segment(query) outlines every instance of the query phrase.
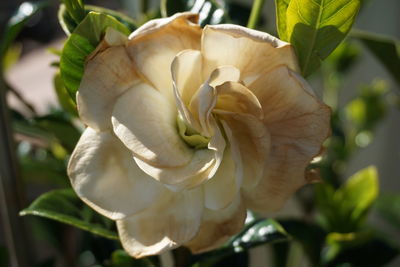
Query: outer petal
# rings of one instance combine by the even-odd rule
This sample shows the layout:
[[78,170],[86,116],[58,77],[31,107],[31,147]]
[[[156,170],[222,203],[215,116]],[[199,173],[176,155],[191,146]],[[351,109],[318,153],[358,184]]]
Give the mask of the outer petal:
[[186,165],[191,159],[193,155],[193,150],[188,147],[180,137],[176,128],[176,110],[172,103],[168,102],[162,94],[153,88],[145,84],[139,84],[128,91],[117,100],[113,113],[112,122],[114,127],[114,131],[124,144],[133,152],[135,156],[152,165],[162,167],[174,167]]
[[329,122],[330,118],[330,109],[316,98],[305,81],[286,67],[282,66],[262,75],[259,79],[253,82],[249,87],[257,96],[264,109],[264,122],[271,135],[271,152],[270,157],[265,164],[265,176],[254,190],[244,191],[247,205],[254,210],[266,211],[279,209],[293,192],[306,183],[305,174],[305,169],[311,160],[320,152],[322,143],[328,136],[330,132]]
[[240,231],[242,229],[246,216],[246,209],[241,200],[239,193],[233,202],[229,206],[224,209],[216,211],[206,209],[205,208],[200,230],[196,236],[187,245],[193,253],[199,253],[211,250],[221,245],[229,239],[233,235]]
[[234,66],[240,70],[242,75],[242,79],[247,85],[249,81],[256,79],[261,71],[266,71],[273,68],[278,65],[287,65],[290,69],[298,70],[297,61],[293,50],[290,45],[268,34],[243,27],[235,25],[214,25],[212,26],[206,26],[203,31],[202,40],[202,53],[205,60],[203,74],[207,77],[217,66],[228,65]]
[[103,132],[99,133],[90,128],[87,128],[78,143],[76,148],[69,161],[68,172],[73,187],[82,200],[101,214],[112,219],[120,219],[132,214],[136,213],[148,207],[159,198],[159,195],[166,190],[162,185],[141,171],[132,158],[130,151],[126,149],[120,141],[109,132]]
[[138,70],[148,82],[165,95],[170,101],[174,101],[172,86],[172,82],[171,75],[169,71],[171,66],[172,61],[179,52],[186,49],[194,49],[199,50],[200,44],[201,28],[196,24],[199,17],[195,14],[185,13],[179,13],[171,17],[163,19],[153,20],[142,26],[129,37],[130,40],[127,45],[127,49],[129,54],[133,60]]
[[201,189],[195,189],[176,194],[170,193],[165,195],[163,199],[151,207],[140,213],[123,220],[117,221],[117,225],[121,241],[124,248],[130,255],[137,258],[160,253],[179,246],[193,238],[199,230],[203,210]]
[[[104,41],[101,49],[96,50],[90,57],[86,64],[85,71],[79,89],[77,96],[78,111],[81,118],[86,124],[95,129],[100,130],[110,129],[112,127],[111,122],[111,114],[116,98],[139,81],[138,77],[134,70],[134,66],[123,45],[109,47],[107,42]],[[117,38],[108,36],[110,42]],[[118,42],[118,40],[113,41]]]

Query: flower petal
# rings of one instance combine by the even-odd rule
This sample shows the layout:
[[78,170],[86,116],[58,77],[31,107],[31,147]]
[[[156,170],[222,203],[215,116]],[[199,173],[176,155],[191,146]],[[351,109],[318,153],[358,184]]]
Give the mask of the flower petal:
[[162,185],[140,170],[140,169],[133,160],[129,150],[125,148],[121,142],[109,132],[97,132],[91,128],[87,128],[81,137],[71,158],[68,167],[68,172],[72,185],[78,196],[90,206],[103,215],[112,219],[120,219],[145,209],[158,199],[160,194],[166,190]]
[[165,194],[163,199],[151,207],[140,213],[116,222],[121,242],[125,250],[132,256],[136,258],[157,254],[167,250],[175,248],[192,239],[197,233],[199,229],[203,212],[202,197],[202,193],[200,188],[192,190],[184,191],[177,194],[173,193]]
[[219,86],[225,82],[239,82],[241,74],[240,75],[240,70],[233,66],[218,66],[211,74],[208,83],[213,87]]
[[270,135],[263,122],[254,116],[249,114],[243,114],[219,110],[213,111],[219,116],[232,149],[232,154],[236,165],[241,165],[243,170],[243,180],[242,187],[246,189],[250,189],[255,187],[263,177],[265,162],[269,160],[270,148]]
[[240,231],[243,227],[246,216],[246,209],[240,198],[240,194],[238,194],[233,202],[227,207],[221,210],[214,211],[214,210],[205,209],[201,225],[200,230],[194,238],[185,245],[194,253],[200,253],[214,249],[226,242],[230,237]]
[[218,97],[215,109],[223,110],[228,111],[239,113],[245,113],[253,115],[258,118],[262,119],[263,115],[263,111],[261,105],[258,100],[256,96],[248,89],[243,85],[239,83],[235,82],[226,82],[217,87],[217,91]]
[[246,203],[250,208],[260,211],[269,211],[279,209],[293,192],[306,183],[305,174],[305,169],[313,157],[320,153],[322,143],[328,136],[330,132],[330,108],[317,99],[311,92],[312,90],[302,78],[286,67],[281,66],[265,74],[248,86],[257,96],[264,109],[264,122],[271,136],[271,152],[270,157],[265,164],[265,175],[258,186],[252,190],[244,191]]
[[236,165],[229,148],[226,148],[223,157],[222,162],[214,176],[204,184],[204,204],[206,208],[213,210],[219,210],[223,209],[229,205],[235,198],[240,188],[243,174],[242,172],[241,165]]
[[145,24],[129,36],[129,41],[127,45],[127,49],[129,54],[135,63],[136,67],[144,77],[143,78],[155,88],[164,94],[169,101],[174,101],[171,75],[169,71],[174,57],[181,51],[187,49],[194,49],[199,50],[200,46],[201,28],[197,25],[198,15],[189,13],[179,13],[169,18],[153,20]]
[[114,127],[114,131],[121,140],[134,154],[137,157],[151,165],[163,167],[175,167],[185,165],[189,163],[193,155],[193,150],[186,145],[177,132],[176,121],[177,116],[175,108],[170,101],[169,103],[162,94],[147,84],[139,84],[129,90],[116,101],[115,107],[113,112],[112,121]]
[[260,32],[236,25],[209,25],[204,28],[202,38],[202,53],[204,57],[204,65],[203,74],[207,76],[218,66],[231,65],[237,68],[241,71],[242,79],[246,85],[250,81],[255,79],[260,73],[268,70],[280,65],[285,65],[294,70],[298,70],[297,60],[294,51],[290,45],[266,33]]
[[134,70],[134,66],[127,53],[124,46],[113,46],[108,47],[101,51],[97,51],[87,62],[84,73],[77,95],[77,101],[79,114],[84,123],[97,130],[105,130],[111,128],[111,116],[113,107],[116,99],[124,92],[135,84],[139,82],[137,75]]

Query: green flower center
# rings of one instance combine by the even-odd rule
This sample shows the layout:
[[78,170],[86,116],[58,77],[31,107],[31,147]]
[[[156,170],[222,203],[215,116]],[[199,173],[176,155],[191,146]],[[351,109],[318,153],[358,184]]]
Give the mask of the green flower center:
[[187,144],[188,145],[193,148],[198,149],[206,148],[207,147],[210,140],[210,138],[208,137],[203,136],[196,131],[191,127],[184,122],[183,118],[179,115],[178,114],[177,119],[178,130],[181,137]]

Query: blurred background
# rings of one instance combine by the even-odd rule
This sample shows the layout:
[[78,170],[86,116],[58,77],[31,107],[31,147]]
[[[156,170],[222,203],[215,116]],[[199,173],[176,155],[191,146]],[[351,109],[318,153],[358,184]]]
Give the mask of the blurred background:
[[[60,2],[54,0],[30,18],[7,53],[7,57],[3,66],[6,83],[13,89],[7,92],[7,102],[11,110],[17,156],[19,160],[18,167],[19,175],[22,179],[22,202],[20,208],[25,208],[41,194],[52,189],[67,187],[69,182],[65,172],[66,154],[76,141],[83,126],[69,115],[61,114],[64,107],[60,105],[59,96],[54,88],[60,51],[66,38],[58,22],[57,14]],[[309,78],[318,95],[331,106],[351,118],[357,110],[355,101],[352,106],[348,104],[361,95],[368,95],[372,101],[365,104],[377,105],[381,108],[372,111],[377,117],[371,126],[354,134],[354,141],[358,149],[342,161],[338,160],[332,168],[341,173],[340,177],[348,177],[370,165],[375,165],[379,173],[380,192],[398,194],[400,190],[400,123],[399,84],[372,53],[362,45],[360,41],[350,36],[342,46],[324,64],[320,71]],[[101,247],[109,241],[97,239],[77,229],[34,217],[23,217],[28,224],[28,234],[31,254],[38,266],[73,266],[67,263],[75,262],[76,266],[100,266],[99,256],[89,249],[82,249],[81,245],[86,248]],[[400,39],[400,0],[364,0],[363,5],[354,28]],[[85,3],[115,9],[133,17],[138,22],[157,15],[159,1],[117,0],[98,0]],[[299,199],[312,199],[309,187],[305,188],[289,201],[283,211],[269,216],[274,217],[304,217],[304,205],[299,203]],[[230,14],[235,14],[236,23],[245,24],[250,13],[252,1],[248,0],[227,1]],[[2,36],[7,22],[16,11],[23,1],[17,0],[1,0],[0,5],[0,36]],[[270,247],[261,246],[249,251],[250,266],[270,266],[272,251]],[[274,0],[267,0],[263,12],[261,29],[276,35]],[[368,220],[396,240],[400,240],[400,228],[389,224],[379,216],[373,208]],[[7,254],[3,220],[0,224],[0,267],[7,266]],[[48,121],[60,117],[66,119],[61,123],[72,124],[74,128],[55,133]],[[398,257],[387,266],[400,266]],[[65,141],[59,135],[68,133],[72,139]],[[303,260],[296,266],[308,266],[309,261]],[[38,138],[43,132],[47,133],[47,139]],[[89,243],[76,245],[79,240],[84,240]],[[62,232],[63,238],[56,237]],[[342,69],[337,68],[338,63]]]

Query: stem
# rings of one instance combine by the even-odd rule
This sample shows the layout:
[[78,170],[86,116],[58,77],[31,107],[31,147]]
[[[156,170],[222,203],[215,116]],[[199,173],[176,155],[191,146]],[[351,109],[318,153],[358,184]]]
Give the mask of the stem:
[[257,25],[259,21],[263,6],[265,2],[265,0],[254,0],[253,3],[251,12],[247,26],[248,28],[252,29],[256,28]]
[[5,86],[7,90],[13,94],[20,102],[21,103],[34,115],[36,115],[36,111],[32,104],[31,104],[17,91],[8,84],[5,81]]

